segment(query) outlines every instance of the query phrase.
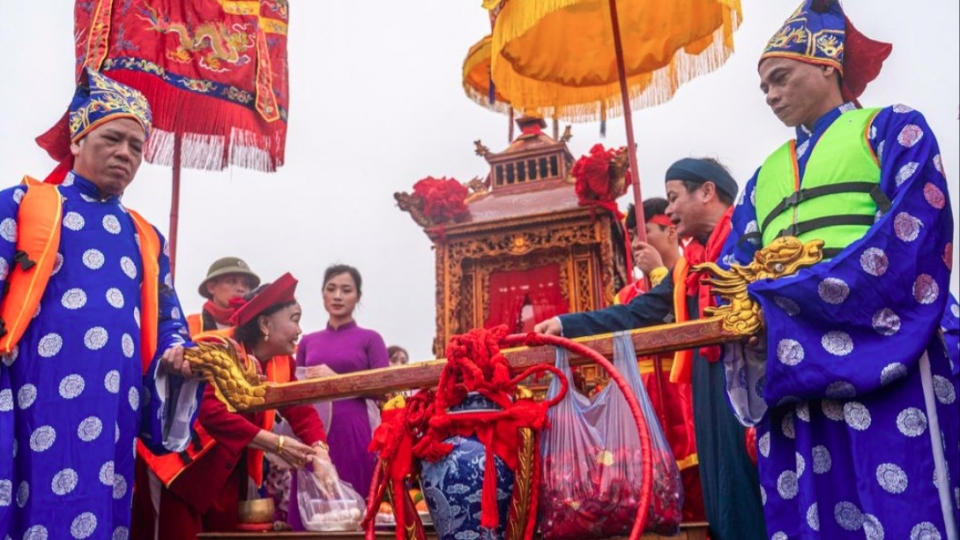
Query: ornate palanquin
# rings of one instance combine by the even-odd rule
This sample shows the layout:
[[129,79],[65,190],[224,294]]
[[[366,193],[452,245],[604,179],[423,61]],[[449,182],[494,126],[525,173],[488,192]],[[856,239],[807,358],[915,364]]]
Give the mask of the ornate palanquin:
[[[436,334],[433,344],[434,353],[440,358],[450,337],[477,327],[507,324],[514,332],[528,331],[538,321],[557,314],[602,308],[612,303],[615,292],[627,282],[623,229],[615,216],[599,208],[580,206],[569,173],[573,160],[566,143],[570,139],[569,129],[558,141],[542,132],[545,122],[534,117],[517,120],[522,132],[503,152],[493,153],[476,140],[476,151],[490,166],[487,176],[468,182],[467,216],[457,222],[434,224],[418,210],[416,199],[402,192],[395,195],[402,210],[409,211],[433,243],[436,255]],[[585,366],[584,377],[591,380],[595,366]]]

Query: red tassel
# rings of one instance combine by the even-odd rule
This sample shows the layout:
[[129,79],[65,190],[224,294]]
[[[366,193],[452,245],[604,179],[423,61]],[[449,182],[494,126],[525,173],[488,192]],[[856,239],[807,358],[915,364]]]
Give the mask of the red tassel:
[[845,17],[846,32],[844,47],[844,59],[842,83],[842,91],[844,99],[848,101],[855,101],[863,92],[868,84],[878,76],[882,68],[883,62],[889,57],[893,48],[892,44],[874,40],[867,37],[857,30],[849,19]]
[[384,476],[384,464],[378,463],[375,469],[370,488],[366,510],[362,521],[361,526],[365,532],[365,540],[375,540],[376,532],[376,528],[375,518],[386,487],[386,482],[381,482],[381,477]]
[[495,453],[493,449],[493,434],[488,424],[479,434],[479,438],[486,450],[485,455],[484,473],[481,506],[481,527],[494,531],[499,524],[499,515],[497,501],[497,476],[495,460]]
[[44,179],[44,182],[50,184],[58,185],[62,184],[65,179],[67,174],[72,170],[75,160],[72,153],[67,155],[67,157],[61,160],[51,173]]

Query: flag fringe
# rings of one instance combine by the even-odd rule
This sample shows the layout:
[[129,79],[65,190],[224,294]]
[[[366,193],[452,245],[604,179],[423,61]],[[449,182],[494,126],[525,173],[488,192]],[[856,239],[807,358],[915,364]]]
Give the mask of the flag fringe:
[[220,98],[178,88],[151,74],[125,69],[109,70],[108,76],[136,88],[146,96],[153,110],[153,129],[144,149],[144,157],[148,162],[163,165],[172,165],[175,136],[181,136],[181,166],[188,169],[221,170],[229,166],[238,166],[271,173],[283,165],[287,126],[285,120],[265,121],[255,109]]

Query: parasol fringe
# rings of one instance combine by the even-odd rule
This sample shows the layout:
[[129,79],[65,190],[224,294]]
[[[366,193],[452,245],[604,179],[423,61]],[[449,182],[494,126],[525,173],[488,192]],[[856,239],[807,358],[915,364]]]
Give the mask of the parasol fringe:
[[482,92],[468,84],[464,82],[463,88],[466,95],[470,100],[487,109],[498,113],[509,114],[511,107],[509,102],[502,101],[498,91],[497,93],[497,99],[491,104],[488,93]]
[[493,82],[490,69],[491,49],[491,36],[487,35],[470,48],[464,60],[462,70],[463,89],[468,98],[486,109],[505,114],[509,114],[511,108],[509,103],[501,94]]
[[[498,92],[514,104],[522,113],[544,117],[559,117],[573,123],[592,122],[623,115],[623,105],[619,97],[619,82],[614,82],[606,85],[590,87],[567,87],[554,83],[533,80],[517,75],[507,61],[499,59],[494,55],[494,76],[498,82]],[[734,51],[733,35],[742,20],[738,0],[721,0],[721,4],[730,8],[724,10],[724,23],[708,37],[688,47],[677,51],[669,64],[651,73],[628,77],[630,107],[634,110],[659,105],[671,99],[681,85],[695,78],[709,73],[721,67]],[[576,102],[569,105],[553,106],[557,101]]]

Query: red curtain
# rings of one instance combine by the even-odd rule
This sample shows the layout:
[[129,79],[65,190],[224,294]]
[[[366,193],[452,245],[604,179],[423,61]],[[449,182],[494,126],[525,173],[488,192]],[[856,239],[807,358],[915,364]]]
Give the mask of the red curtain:
[[526,270],[492,272],[489,282],[489,294],[490,302],[488,319],[483,323],[487,329],[502,324],[506,324],[511,331],[520,332],[531,331],[534,324],[548,318],[569,312],[569,304],[562,294],[560,287],[560,269],[558,263]]

